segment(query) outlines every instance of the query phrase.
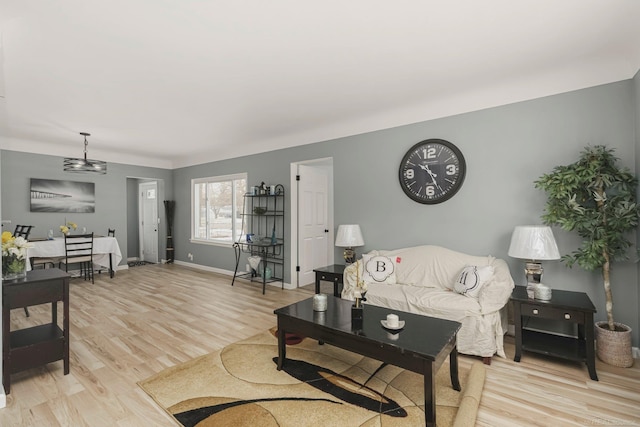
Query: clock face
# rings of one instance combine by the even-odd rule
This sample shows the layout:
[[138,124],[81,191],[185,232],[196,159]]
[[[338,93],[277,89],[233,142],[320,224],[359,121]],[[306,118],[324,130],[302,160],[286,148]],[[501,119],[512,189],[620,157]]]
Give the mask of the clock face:
[[465,178],[466,166],[465,160],[460,150],[450,142],[439,139],[429,139],[416,144],[404,155],[399,168],[399,176],[400,184],[405,194],[415,201],[424,204],[436,204],[448,200],[459,190]]

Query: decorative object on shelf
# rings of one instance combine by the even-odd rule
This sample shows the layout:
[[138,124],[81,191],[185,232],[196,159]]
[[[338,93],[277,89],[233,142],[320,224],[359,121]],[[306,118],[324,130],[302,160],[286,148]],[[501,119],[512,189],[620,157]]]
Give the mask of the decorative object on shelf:
[[259,265],[262,259],[260,256],[250,256],[247,258],[251,269],[252,269],[254,273],[258,270]]
[[5,280],[11,280],[26,277],[27,259],[27,249],[34,246],[30,243],[22,236],[14,237],[11,232],[6,231],[2,233],[2,278]]
[[87,148],[88,144],[87,137],[91,134],[84,132],[79,133],[84,136],[84,158],[64,158],[63,165],[63,169],[65,172],[84,173],[88,173],[107,174],[107,163],[104,161],[87,159]]
[[353,247],[363,246],[364,242],[360,227],[358,224],[349,224],[347,225],[339,225],[335,241],[335,246],[345,248],[343,254],[345,261],[345,263],[350,264],[354,263],[356,259],[356,254]]
[[60,231],[63,235],[67,235],[71,233],[71,230],[76,230],[78,226],[77,225],[76,223],[70,222],[66,222],[65,220],[65,224],[59,226]]
[[443,202],[451,198],[461,188],[466,172],[466,163],[461,151],[453,143],[440,139],[429,139],[416,144],[407,151],[400,164],[399,171],[399,178],[401,187],[407,196],[418,203],[427,204],[435,204]]
[[325,294],[315,294],[313,297],[313,310],[316,311],[326,311],[327,309],[327,295]]
[[543,301],[547,301],[551,300],[552,296],[552,292],[551,288],[541,283],[540,283],[535,286],[534,293],[534,295],[535,299]]
[[[613,300],[610,279],[611,263],[615,260],[624,260],[629,258],[629,248],[633,245],[628,237],[637,230],[640,217],[640,208],[637,203],[638,180],[627,168],[617,166],[618,158],[613,154],[614,150],[601,145],[584,148],[575,164],[555,167],[552,172],[541,177],[535,182],[535,187],[544,190],[548,198],[542,220],[549,225],[557,225],[568,231],[575,231],[583,240],[582,245],[571,253],[563,256],[561,260],[571,267],[576,264],[588,271],[601,270],[606,303],[607,322],[601,325],[596,324],[596,338],[602,337],[604,332],[610,332],[621,341],[617,344],[597,342],[597,356],[604,362],[621,367],[631,367],[634,361],[631,351],[631,336],[629,327],[613,320]],[[619,349],[618,354],[613,354],[613,349]],[[600,331],[604,327],[609,331]]]
[[173,223],[174,219],[175,207],[176,202],[172,200],[165,200],[164,202],[167,227],[166,257],[166,263],[173,263],[175,258],[175,249],[173,244],[172,231]]
[[556,260],[560,259],[559,251],[551,228],[547,226],[528,225],[526,226],[516,226],[513,232],[509,249],[507,254],[514,258],[528,260],[525,264],[525,273],[527,280],[527,294],[532,300],[535,296],[535,287],[540,283],[543,273],[543,269],[540,261],[547,260]]
[[253,213],[257,215],[264,215],[267,211],[267,209],[265,207],[257,206],[253,208]]
[[268,194],[268,189],[266,184],[264,183],[266,182],[261,182],[260,186],[258,188],[258,194],[260,195],[264,195]]

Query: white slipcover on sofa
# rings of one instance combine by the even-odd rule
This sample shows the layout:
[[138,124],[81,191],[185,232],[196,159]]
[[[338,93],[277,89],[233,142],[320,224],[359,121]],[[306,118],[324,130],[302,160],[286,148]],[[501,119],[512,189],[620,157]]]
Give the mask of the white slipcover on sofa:
[[342,298],[354,300],[357,279],[364,280],[367,286],[366,303],[382,307],[457,321],[462,324],[457,337],[457,350],[461,353],[489,358],[496,354],[504,358],[503,337],[506,327],[506,304],[514,287],[514,283],[506,261],[489,256],[473,256],[453,251],[442,247],[428,245],[402,249],[373,251],[345,269]]

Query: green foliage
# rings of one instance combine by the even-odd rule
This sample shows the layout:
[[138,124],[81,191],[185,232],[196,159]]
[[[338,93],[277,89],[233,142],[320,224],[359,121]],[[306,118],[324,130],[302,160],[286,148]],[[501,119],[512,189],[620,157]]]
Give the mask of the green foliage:
[[592,271],[604,267],[607,260],[627,260],[631,242],[628,238],[628,233],[637,227],[640,211],[636,198],[637,179],[627,168],[619,168],[616,164],[619,159],[613,155],[614,150],[599,145],[584,149],[578,161],[570,165],[555,167],[551,173],[543,175],[535,182],[535,186],[545,191],[548,198],[542,220],[547,225],[556,225],[567,231],[575,231],[583,240],[582,245],[570,254],[562,256],[562,261],[571,267],[576,263],[584,269]]

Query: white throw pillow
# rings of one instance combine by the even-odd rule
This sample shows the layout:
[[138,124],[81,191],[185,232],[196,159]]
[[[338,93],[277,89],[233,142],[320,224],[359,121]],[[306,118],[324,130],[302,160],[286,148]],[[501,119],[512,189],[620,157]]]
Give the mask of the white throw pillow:
[[494,271],[493,267],[488,265],[484,266],[477,266],[469,265],[464,267],[454,283],[454,291],[473,298],[478,298],[480,291],[485,284],[493,277]]
[[363,281],[366,283],[377,283],[396,284],[395,265],[394,263],[390,258],[385,256],[364,254],[362,257],[363,263]]

